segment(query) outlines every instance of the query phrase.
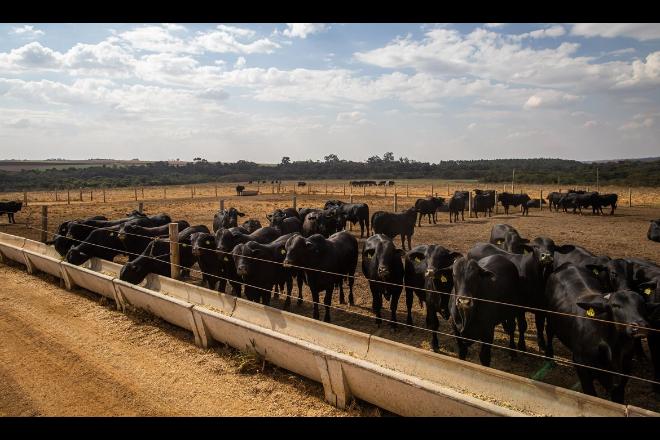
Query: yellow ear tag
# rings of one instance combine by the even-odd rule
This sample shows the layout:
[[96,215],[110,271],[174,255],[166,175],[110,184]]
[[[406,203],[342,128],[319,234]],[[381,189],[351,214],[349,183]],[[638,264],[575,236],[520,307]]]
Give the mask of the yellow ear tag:
[[502,244],[503,242],[503,240],[499,240],[498,239],[497,244]]
[[446,283],[447,282],[447,278],[443,275],[441,275],[440,280],[442,283]]
[[525,255],[529,253],[525,248],[523,254]]
[[225,256],[223,259],[225,262],[228,261],[228,257]]
[[599,271],[597,269],[593,269],[593,273],[596,275],[599,275]]
[[586,315],[590,317],[594,317],[595,315],[595,310],[593,308],[589,308],[586,312]]
[[280,251],[282,255],[285,255],[286,254],[286,250],[285,249],[281,249],[281,251]]
[[651,295],[651,288],[646,288],[644,291],[645,294],[647,295]]
[[206,246],[207,245],[210,245],[210,241],[206,240],[208,241],[205,241]]
[[421,261],[421,259],[417,257],[415,258],[415,262],[420,263]]

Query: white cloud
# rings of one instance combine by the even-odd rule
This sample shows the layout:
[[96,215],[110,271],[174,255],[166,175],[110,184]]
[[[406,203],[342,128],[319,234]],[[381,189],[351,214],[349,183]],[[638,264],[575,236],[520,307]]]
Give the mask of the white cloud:
[[474,123],[470,123],[467,128],[470,130],[473,130],[477,125],[477,124],[473,122]]
[[507,25],[507,23],[486,23],[485,26],[489,28],[499,28],[503,27]]
[[510,35],[511,39],[519,41],[525,38],[530,38],[534,39],[547,38],[551,37],[554,38],[559,37],[565,35],[566,32],[563,26],[559,25],[555,25],[548,28],[540,29],[526,33],[515,35]]
[[32,39],[36,39],[45,34],[43,30],[36,29],[31,25],[24,25],[19,27],[13,27],[9,33],[15,35],[23,37]]
[[621,37],[629,37],[641,41],[646,41],[660,39],[660,25],[656,23],[579,23],[572,26],[571,35],[575,35],[587,37],[596,37],[596,36],[608,38]]
[[267,38],[262,38],[254,41],[246,42],[239,41],[239,39],[251,38],[255,35],[254,31],[221,25],[214,31],[198,33],[192,44],[200,50],[218,53],[243,53],[247,54],[260,53],[271,53],[276,49],[281,47],[278,43],[274,42]]
[[644,114],[638,114],[634,116],[632,120],[621,126],[618,129],[622,131],[631,131],[653,127],[655,124],[655,118],[660,117],[660,113],[646,113]]
[[234,68],[238,69],[242,68],[246,65],[246,61],[245,57],[241,57],[243,56],[239,57],[238,58],[234,65]]
[[150,25],[148,26],[141,26],[118,34],[119,38],[134,48],[134,49],[155,52],[181,52],[196,53],[195,48],[173,33],[178,31],[177,27]]
[[544,90],[536,93],[528,98],[523,107],[526,110],[544,107],[545,108],[555,108],[560,107],[574,103],[582,99],[582,97],[552,90]]
[[37,42],[33,42],[16,49],[12,49],[9,53],[0,53],[0,70],[8,70],[39,69],[53,69],[58,68],[62,57],[62,54],[43,46]]
[[588,128],[595,127],[600,125],[597,121],[593,120],[588,120],[590,121],[586,121],[583,125],[583,127]]
[[289,37],[298,37],[304,39],[309,35],[322,32],[328,30],[329,28],[326,24],[318,23],[287,23],[287,29],[283,30],[283,35]]
[[617,77],[617,82],[614,86],[614,88],[646,87],[650,86],[654,87],[660,84],[660,51],[651,53],[647,56],[645,61],[639,60],[633,61],[630,71],[625,72]]
[[338,113],[336,119],[337,123],[361,123],[366,120],[364,119],[365,114],[361,112],[353,111],[355,112],[346,112]]

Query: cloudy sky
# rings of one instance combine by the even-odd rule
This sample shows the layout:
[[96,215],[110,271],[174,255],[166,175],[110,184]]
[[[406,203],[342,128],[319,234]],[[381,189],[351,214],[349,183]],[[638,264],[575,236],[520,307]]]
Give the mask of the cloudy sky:
[[0,159],[101,158],[160,160],[201,156],[211,161],[251,160],[262,163],[277,162],[285,155],[295,160],[318,159],[331,152],[344,159],[360,160],[392,150],[395,156],[433,162],[450,159],[557,157],[581,160],[660,156],[660,24],[230,24],[0,24]]

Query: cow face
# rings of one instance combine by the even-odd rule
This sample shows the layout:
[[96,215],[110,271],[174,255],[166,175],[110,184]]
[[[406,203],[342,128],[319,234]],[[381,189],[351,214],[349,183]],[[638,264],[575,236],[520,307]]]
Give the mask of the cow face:
[[198,232],[197,233],[193,233],[190,237],[192,249],[192,254],[198,259],[202,254],[215,251],[216,247],[216,241],[214,236],[208,233]]
[[242,225],[250,234],[263,226],[261,224],[258,220],[251,219],[246,221],[242,224]]
[[321,250],[317,244],[305,238],[298,234],[297,234],[288,239],[285,245],[286,255],[283,263],[284,267],[292,266],[307,266],[310,259],[317,259],[320,254]]
[[452,269],[454,286],[452,290],[453,294],[451,302],[451,314],[458,331],[462,332],[471,321],[475,314],[479,303],[474,298],[478,297],[481,286],[482,279],[492,279],[494,274],[478,265],[475,260],[471,260],[461,257],[455,261]]
[[132,284],[139,284],[144,278],[146,274],[146,270],[145,263],[144,259],[139,259],[132,262],[128,262],[121,268],[120,273],[120,280],[128,282]]
[[72,247],[66,254],[66,260],[71,264],[80,265],[87,261],[90,257],[86,254],[82,252],[76,247]]
[[622,290],[605,295],[593,294],[585,295],[577,299],[577,305],[585,311],[585,316],[615,322],[615,327],[617,334],[630,338],[638,338],[647,335],[646,327],[650,327],[644,316],[646,313],[646,309],[643,298],[634,292],[625,290]]
[[226,252],[230,252],[236,244],[236,241],[232,232],[226,229],[223,229],[218,231],[216,235],[217,245],[217,249]]
[[367,273],[376,274],[377,278],[382,281],[390,281],[392,273],[390,272],[393,267],[396,259],[400,260],[404,252],[396,248],[391,239],[383,234],[378,234],[366,240],[362,256],[363,266],[373,269],[371,271],[367,270]]
[[512,231],[508,231],[505,235],[503,246],[504,250],[511,253],[522,254],[524,253],[525,249],[524,245],[530,241],[528,239],[524,239],[516,232]]

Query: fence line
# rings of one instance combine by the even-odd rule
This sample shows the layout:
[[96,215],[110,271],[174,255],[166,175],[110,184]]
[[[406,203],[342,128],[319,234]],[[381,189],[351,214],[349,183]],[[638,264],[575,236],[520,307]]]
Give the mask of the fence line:
[[[407,327],[413,328],[427,332],[434,333],[441,335],[478,343],[515,352],[529,355],[551,361],[557,361],[566,365],[571,365],[577,367],[581,367],[603,372],[649,383],[660,385],[660,382],[653,380],[604,369],[559,358],[553,358],[543,355],[520,350],[516,348],[500,345],[473,339],[458,335],[453,335],[436,330],[432,330],[417,326],[401,322],[392,321],[385,318],[379,318],[383,321],[394,323]],[[216,278],[222,279],[228,282],[271,293],[272,291],[259,286],[254,286],[241,281],[232,280],[228,278],[196,270],[193,271]],[[321,302],[311,301],[303,299],[303,301],[318,305],[336,309],[352,314],[372,319],[375,317],[330,305],[326,305]],[[165,262],[159,258],[171,255],[168,253],[155,257],[141,254],[129,253],[133,255],[138,255],[158,261]],[[83,240],[71,239],[78,242],[113,250],[115,249],[105,246],[87,242]],[[176,264],[181,269],[193,270],[192,268]],[[30,229],[40,230],[38,228],[30,227]],[[46,232],[52,235],[58,235],[47,231]]]

